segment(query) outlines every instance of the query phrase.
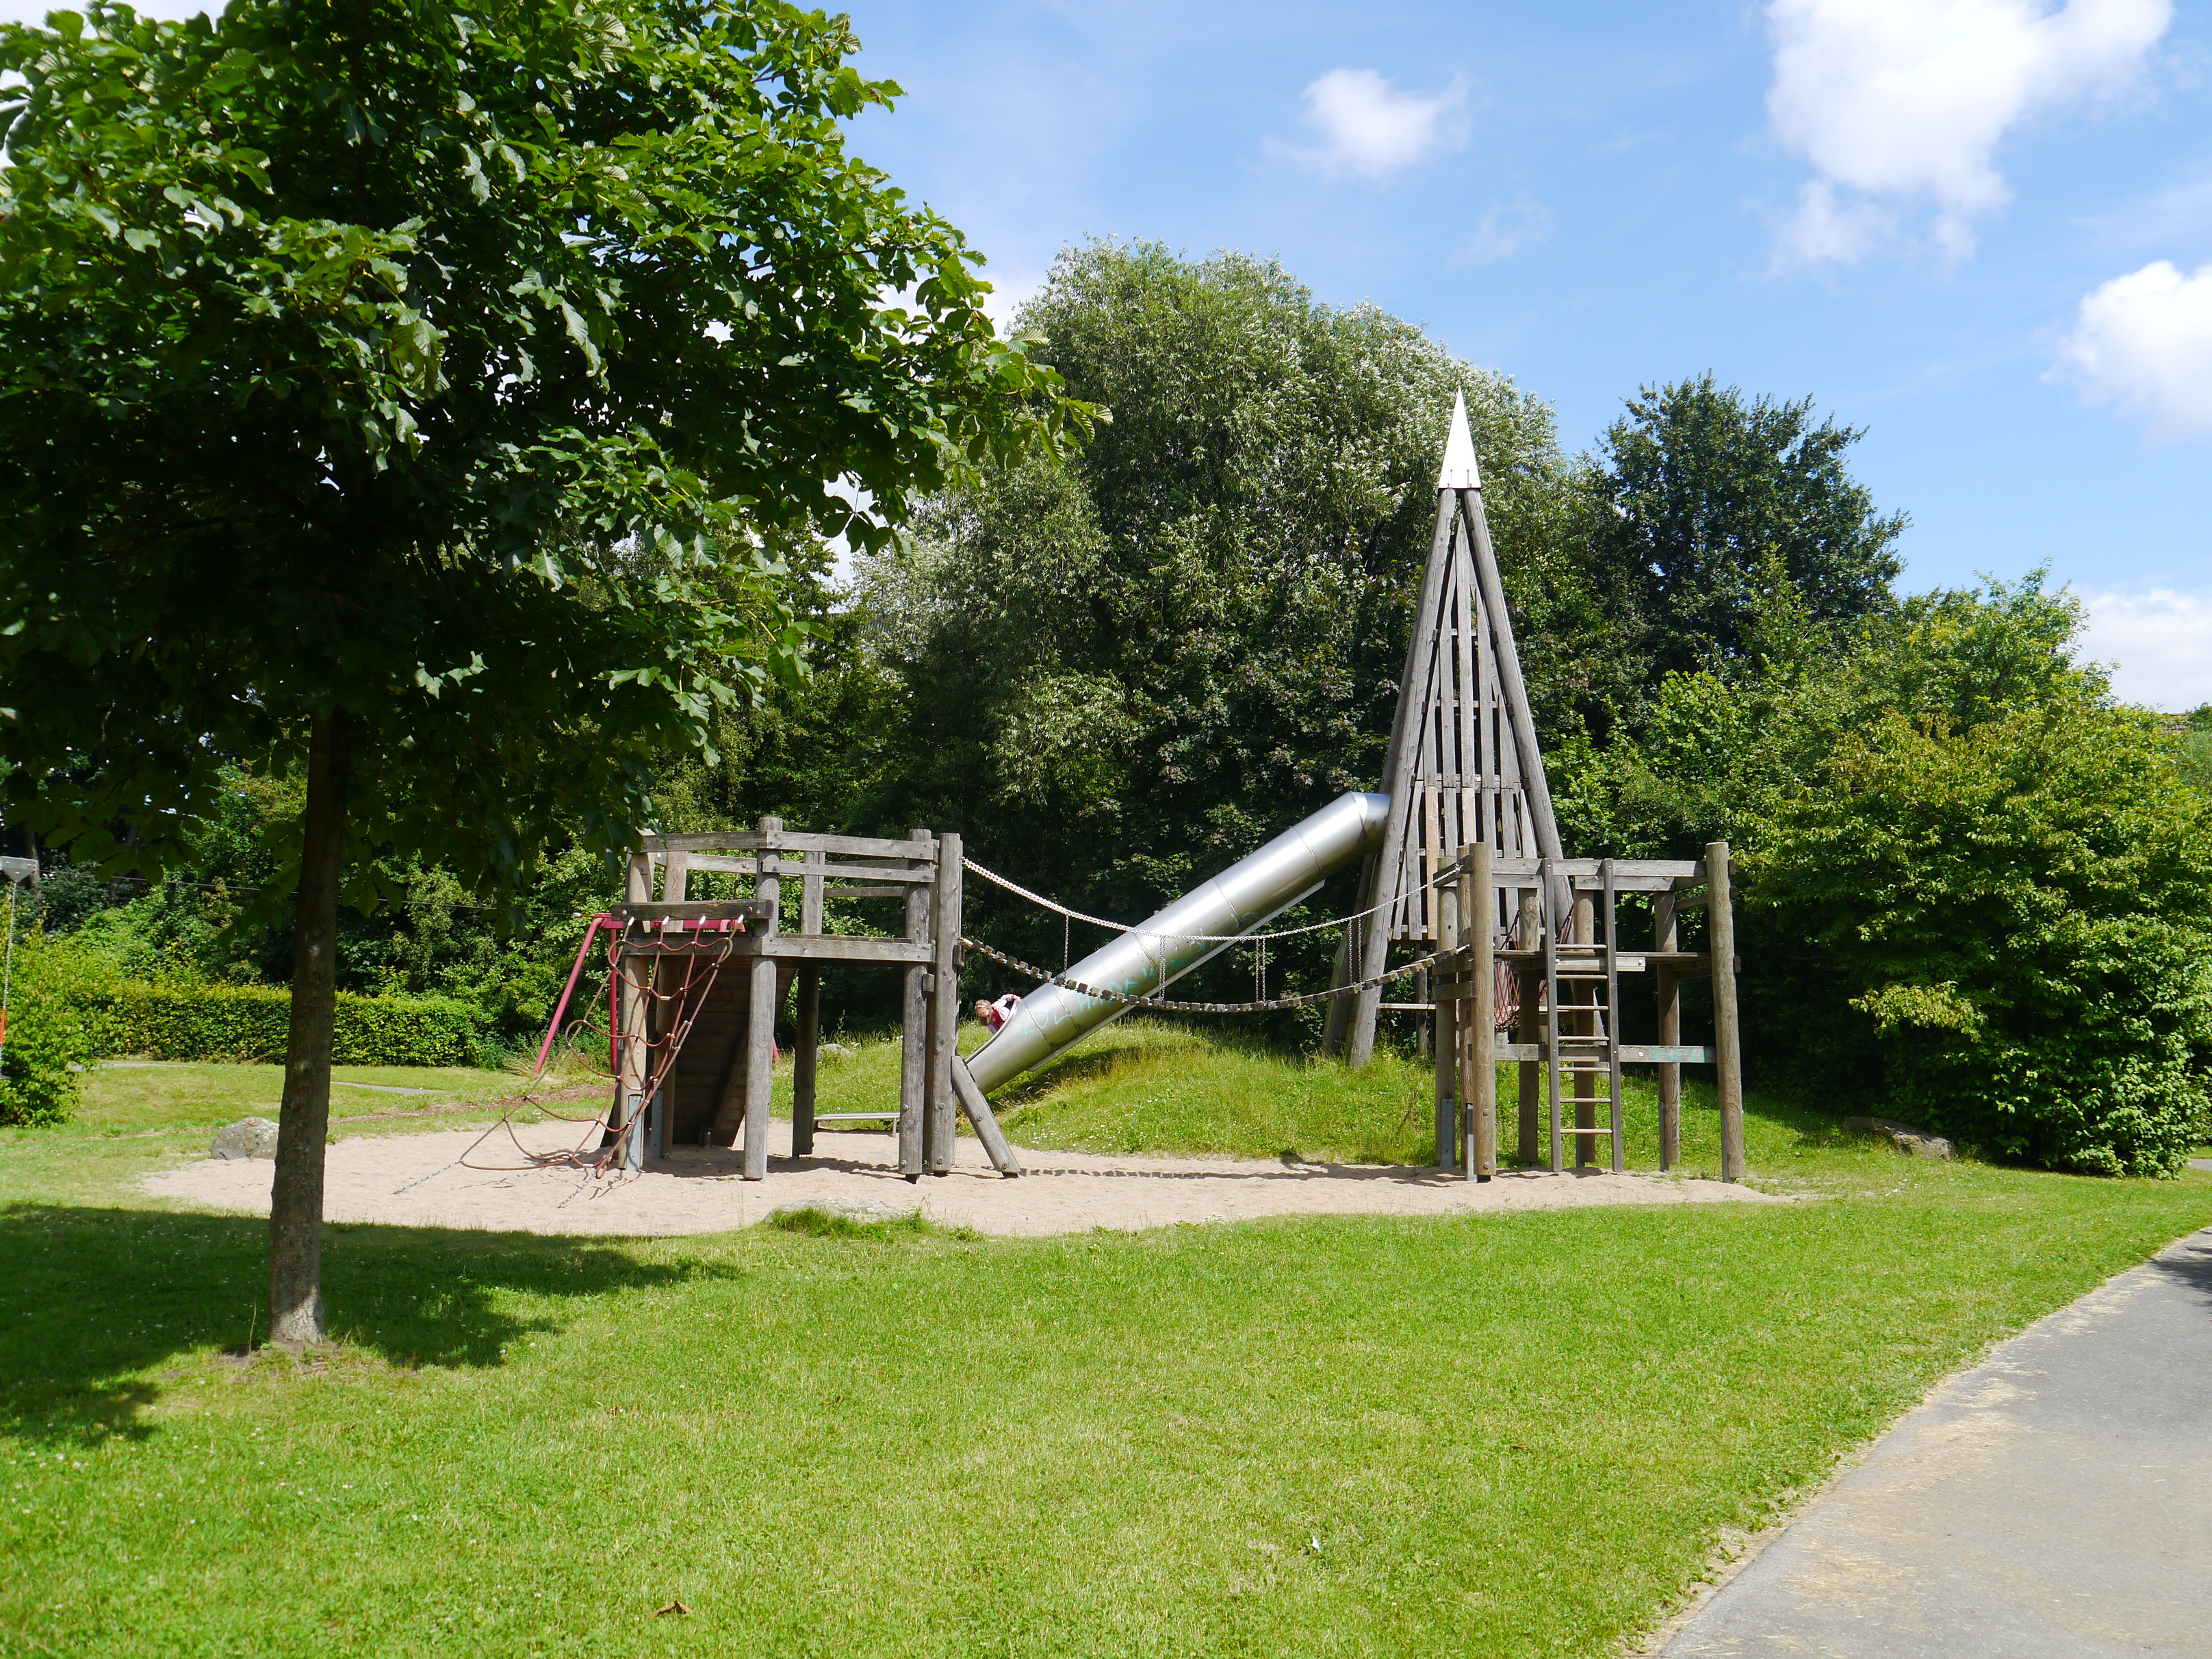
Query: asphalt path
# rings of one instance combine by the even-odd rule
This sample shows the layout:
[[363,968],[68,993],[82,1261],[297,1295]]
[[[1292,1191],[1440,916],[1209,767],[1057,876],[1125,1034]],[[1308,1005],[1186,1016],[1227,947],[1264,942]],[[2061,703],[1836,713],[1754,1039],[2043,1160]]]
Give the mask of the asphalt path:
[[1815,1655],[1826,1659],[2039,1659],[2212,1653],[2212,1227],[2186,1237],[1997,1347],[1987,1360],[1942,1385],[1687,1620],[1660,1651],[1668,1659]]

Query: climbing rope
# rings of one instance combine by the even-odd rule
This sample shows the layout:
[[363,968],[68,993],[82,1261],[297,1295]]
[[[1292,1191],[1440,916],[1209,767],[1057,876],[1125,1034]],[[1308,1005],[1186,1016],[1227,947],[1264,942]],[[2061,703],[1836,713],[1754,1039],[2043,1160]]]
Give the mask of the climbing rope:
[[1103,988],[1095,987],[1016,958],[975,939],[963,937],[962,945],[1027,977],[1094,998],[1161,1012],[1204,1013],[1235,1013],[1277,1011],[1314,1004],[1381,987],[1384,983],[1459,954],[1455,951],[1440,951],[1370,978],[1320,992],[1300,994],[1240,1004],[1170,1000],[1155,996],[1136,996]]

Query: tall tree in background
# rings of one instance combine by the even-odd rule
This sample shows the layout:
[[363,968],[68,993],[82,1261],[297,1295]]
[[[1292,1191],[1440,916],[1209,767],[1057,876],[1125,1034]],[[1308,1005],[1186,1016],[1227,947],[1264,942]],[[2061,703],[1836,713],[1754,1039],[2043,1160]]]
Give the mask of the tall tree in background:
[[[1109,407],[1115,417],[1066,468],[1005,467],[933,501],[909,549],[866,565],[873,647],[903,683],[908,770],[886,782],[884,821],[958,823],[984,857],[1120,915],[1139,915],[1348,789],[1374,786],[1435,511],[1434,481],[1455,389],[1464,389],[1516,596],[1547,601],[1545,572],[1570,487],[1546,408],[1502,378],[1456,361],[1416,328],[1374,307],[1328,308],[1275,264],[1231,254],[1189,262],[1156,245],[1097,242],[1067,250],[1021,317],[1076,397]],[[1060,929],[1001,936],[1060,957]],[[1576,668],[1571,643],[1543,665],[1562,680]]]
[[1592,483],[1599,508],[1590,518],[1592,562],[1653,691],[1667,673],[1728,665],[1758,654],[1765,631],[1853,623],[1893,605],[1890,585],[1902,568],[1892,547],[1909,522],[1904,514],[1877,515],[1869,493],[1844,471],[1844,453],[1863,432],[1814,417],[1810,398],[1784,403],[1719,387],[1711,374],[1641,392],[1604,434]]
[[[129,820],[148,862],[173,856],[211,808],[225,762],[304,769],[292,1024],[272,1208],[270,1333],[287,1344],[320,1337],[319,1228],[332,1011],[331,954],[341,887],[368,844],[438,859],[475,884],[514,883],[559,823],[605,849],[633,837],[653,743],[700,740],[714,711],[792,664],[797,643],[771,547],[806,533],[878,547],[915,496],[944,489],[957,468],[1050,449],[1066,415],[1054,376],[994,335],[963,239],[844,151],[839,122],[897,91],[856,75],[846,21],[768,1],[617,0],[585,10],[536,0],[453,7],[409,0],[234,0],[218,21],[155,22],[98,0],[47,30],[0,27],[0,118],[11,163],[0,179],[0,692],[9,813],[93,859],[119,857],[106,827]],[[866,513],[828,486],[857,483]]]

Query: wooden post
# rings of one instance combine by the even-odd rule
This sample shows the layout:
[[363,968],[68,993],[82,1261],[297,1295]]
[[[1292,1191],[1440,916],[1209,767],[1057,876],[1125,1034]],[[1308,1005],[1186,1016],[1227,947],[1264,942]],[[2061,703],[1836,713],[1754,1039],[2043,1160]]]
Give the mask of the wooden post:
[[1466,970],[1472,980],[1472,997],[1461,1006],[1468,1009],[1471,1029],[1462,1036],[1466,1073],[1462,1091],[1469,1118],[1468,1175],[1476,1181],[1488,1182],[1497,1174],[1497,1074],[1494,1048],[1497,1019],[1495,944],[1496,890],[1492,872],[1493,848],[1486,838],[1462,849],[1460,910]]
[[793,1150],[794,1158],[812,1155],[816,1123],[820,1005],[820,964],[811,962],[802,964],[796,972],[795,989],[797,1023],[793,1063]]
[[[812,1155],[816,1121],[820,1012],[820,966],[809,961],[798,968],[795,983],[797,1026],[793,1060],[793,1153],[795,1158]],[[823,925],[823,878],[817,872],[802,874],[799,933],[811,937],[821,934]],[[820,866],[826,863],[826,854],[811,850],[802,856],[806,866]]]
[[1722,1179],[1732,1182],[1741,1180],[1746,1172],[1740,1033],[1735,979],[1736,961],[1731,887],[1730,848],[1725,841],[1708,844],[1705,849],[1712,988],[1716,1033],[1717,1087],[1723,1141]]
[[[649,1055],[647,1042],[648,978],[657,972],[657,959],[650,955],[618,949],[615,957],[620,979],[617,1008],[621,1023],[618,1069],[615,1085],[615,1104],[608,1120],[616,1139],[632,1131],[634,1114],[642,1109]],[[630,902],[649,902],[652,898],[652,866],[646,855],[634,854],[629,861],[624,897]],[[623,1163],[629,1164],[627,1152]]]
[[[1535,1168],[1545,1163],[1541,1147],[1539,1091],[1540,1061],[1525,1059],[1519,1063],[1516,1129],[1516,1159],[1522,1167]],[[1531,1048],[1540,1041],[1542,1028],[1537,992],[1541,981],[1540,970],[1534,963],[1522,967],[1518,973],[1518,1009],[1516,1041]],[[1522,951],[1540,950],[1543,928],[1539,888],[1520,889],[1516,939]]]
[[[1662,1062],[1657,1067],[1660,1122],[1660,1168],[1664,1172],[1680,1164],[1680,1137],[1681,1068],[1679,1063]],[[1658,1043],[1667,1048],[1680,1043],[1680,979],[1673,967],[1662,964],[1656,969]],[[1674,894],[1671,890],[1657,896],[1655,906],[1654,952],[1671,954],[1679,951],[1679,921]]]
[[771,1117],[775,1024],[778,985],[775,957],[764,947],[780,932],[780,860],[775,840],[784,828],[780,817],[765,817],[759,820],[758,830],[768,840],[760,854],[755,882],[755,901],[769,910],[759,930],[764,934],[763,952],[750,963],[745,1042],[746,1072],[743,1177],[750,1182],[765,1178]]
[[[1460,1083],[1455,1024],[1458,993],[1433,996],[1434,1042],[1433,1046],[1435,1160],[1439,1168],[1452,1170],[1459,1162],[1458,1134]],[[1434,890],[1439,949],[1451,952],[1459,948],[1461,931],[1458,891],[1449,886]],[[1448,982],[1455,971],[1449,967],[1431,982]]]
[[[1595,1112],[1596,1076],[1589,1067],[1591,1050],[1587,1042],[1574,1046],[1577,1066],[1572,1076],[1577,1131],[1593,1131],[1596,1126]],[[1562,995],[1577,1010],[1572,1017],[1574,1035],[1585,1039],[1596,1036],[1595,988],[1592,981],[1579,981],[1574,992]],[[1595,943],[1592,896],[1588,892],[1576,891],[1571,912],[1573,941],[1579,945]],[[1579,1132],[1572,1137],[1575,1143],[1575,1167],[1578,1170],[1595,1161],[1594,1135]],[[1588,971],[1589,958],[1578,958],[1578,967]]]
[[932,930],[933,958],[928,1022],[928,1063],[924,1158],[932,1175],[948,1176],[955,1167],[957,1146],[957,1105],[951,1065],[956,1055],[959,1009],[957,957],[961,935],[963,897],[962,837],[955,832],[939,837],[935,882],[930,890],[933,900]]
[[1023,1170],[988,1103],[968,1070],[964,1060],[955,1054],[951,1068],[954,1089],[995,1169],[1004,1176],[1019,1176]]
[[[917,963],[905,969],[903,981],[900,1115],[898,1121],[899,1169],[908,1180],[918,1180],[925,1170],[924,1126],[927,1089],[929,1000],[927,988],[930,970]],[[929,939],[933,906],[931,884],[917,883],[906,887],[906,939],[924,944]],[[910,839],[919,842],[933,841],[933,831],[918,826],[911,831]]]

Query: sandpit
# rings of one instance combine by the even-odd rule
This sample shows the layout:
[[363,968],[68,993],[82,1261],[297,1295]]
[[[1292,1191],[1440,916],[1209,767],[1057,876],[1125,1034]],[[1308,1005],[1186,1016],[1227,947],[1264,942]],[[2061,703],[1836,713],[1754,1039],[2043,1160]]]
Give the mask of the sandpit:
[[[1021,1149],[1022,1178],[998,1177],[973,1139],[961,1140],[956,1172],[910,1184],[896,1172],[893,1139],[885,1134],[818,1133],[812,1157],[791,1158],[788,1122],[774,1124],[769,1178],[753,1184],[739,1178],[739,1153],[726,1148],[683,1148],[651,1173],[593,1179],[570,1170],[526,1167],[503,1131],[477,1146],[482,1131],[350,1137],[328,1148],[325,1215],[333,1222],[600,1236],[679,1235],[729,1231],[764,1220],[773,1210],[817,1199],[872,1199],[941,1224],[998,1235],[1039,1237],[1105,1228],[1125,1231],[1285,1214],[1443,1215],[1605,1205],[1782,1201],[1739,1185],[1644,1175],[1508,1173],[1479,1184],[1419,1168],[1094,1155]],[[144,1178],[147,1192],[219,1209],[267,1213],[273,1164],[264,1160],[204,1160]],[[575,1144],[576,1126],[546,1122],[515,1130],[522,1146],[541,1152]]]

